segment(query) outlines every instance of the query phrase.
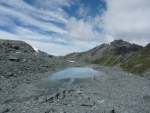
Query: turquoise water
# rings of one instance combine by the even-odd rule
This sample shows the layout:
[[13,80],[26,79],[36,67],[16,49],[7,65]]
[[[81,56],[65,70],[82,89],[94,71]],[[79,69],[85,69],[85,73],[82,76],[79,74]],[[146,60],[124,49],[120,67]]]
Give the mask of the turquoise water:
[[48,77],[48,80],[55,80],[70,79],[79,79],[90,78],[94,78],[92,77],[99,75],[97,74],[101,73],[91,68],[81,67],[75,67],[71,68],[68,68],[64,70],[57,72],[53,74]]
[[84,67],[75,67],[71,68],[68,68],[57,72],[53,74],[49,75],[49,77],[41,81],[40,80],[36,86],[40,89],[47,89],[51,92],[54,92],[60,88],[66,88],[71,86],[71,85],[75,86],[74,85],[82,83],[92,79],[95,77],[100,75],[104,73],[103,72],[94,70],[95,69]]

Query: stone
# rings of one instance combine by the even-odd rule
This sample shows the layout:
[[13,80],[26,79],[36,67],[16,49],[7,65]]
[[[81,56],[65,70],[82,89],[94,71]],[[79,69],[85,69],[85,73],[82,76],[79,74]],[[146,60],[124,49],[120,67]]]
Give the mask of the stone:
[[93,107],[93,104],[82,104],[79,106],[89,107]]
[[46,100],[44,96],[38,98],[38,102],[41,103],[45,102]]
[[110,113],[115,113],[117,112],[113,109],[113,111],[112,109]]
[[11,72],[7,72],[5,76],[7,78],[14,77],[15,75],[15,74]]
[[19,62],[21,60],[18,58],[13,56],[9,56],[8,60],[11,61],[15,62]]
[[12,44],[9,44],[9,48],[16,49],[14,50],[19,50],[20,47],[16,45]]

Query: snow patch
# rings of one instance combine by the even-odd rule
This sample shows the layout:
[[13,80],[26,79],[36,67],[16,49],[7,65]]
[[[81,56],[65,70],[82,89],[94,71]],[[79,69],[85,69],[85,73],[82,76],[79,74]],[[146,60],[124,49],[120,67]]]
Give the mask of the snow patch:
[[39,49],[33,46],[31,47],[37,52],[39,52]]

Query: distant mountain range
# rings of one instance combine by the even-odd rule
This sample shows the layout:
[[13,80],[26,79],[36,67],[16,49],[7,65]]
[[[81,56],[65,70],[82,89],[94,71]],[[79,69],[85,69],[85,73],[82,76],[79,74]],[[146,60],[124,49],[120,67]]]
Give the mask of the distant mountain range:
[[66,59],[83,61],[94,64],[97,64],[107,66],[118,66],[125,70],[133,73],[140,74],[150,70],[150,44],[144,47],[141,46],[136,44],[132,44],[128,42],[121,40],[116,40],[108,44],[103,44],[92,49],[88,51],[80,53],[72,53],[64,57],[66,58]]
[[117,66],[129,72],[137,74],[141,74],[145,72],[150,72],[150,44],[149,44],[144,47],[140,46],[141,45],[134,44],[121,40],[116,40],[112,42],[109,44],[102,44],[88,51],[80,53],[72,53],[61,58],[50,55],[41,51],[40,50],[36,51],[29,45],[24,42],[20,41],[4,40],[0,40],[0,65],[1,63],[0,70],[0,74],[5,75],[10,72],[12,73],[12,69],[16,75],[29,72],[43,72],[47,70],[53,65],[54,68],[56,64],[66,64],[65,61],[73,61],[86,62],[91,64],[95,64],[107,66]]

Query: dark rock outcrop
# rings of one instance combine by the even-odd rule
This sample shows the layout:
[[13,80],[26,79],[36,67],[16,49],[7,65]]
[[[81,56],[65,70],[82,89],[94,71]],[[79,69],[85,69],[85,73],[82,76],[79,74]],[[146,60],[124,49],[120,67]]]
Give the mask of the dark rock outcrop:
[[116,40],[112,42],[111,41],[110,48],[113,50],[111,51],[115,53],[113,54],[119,55],[123,55],[138,51],[144,47],[134,44],[132,44],[128,42],[121,40]]

